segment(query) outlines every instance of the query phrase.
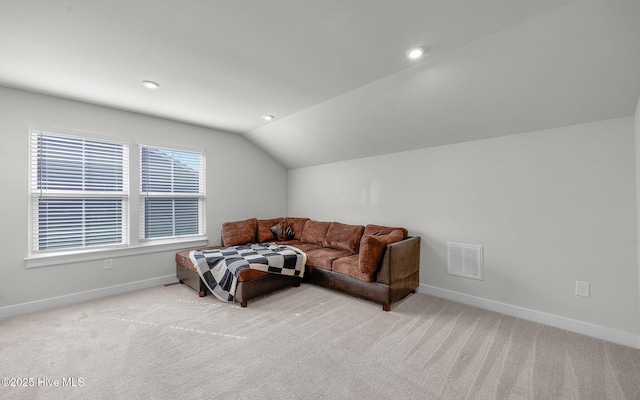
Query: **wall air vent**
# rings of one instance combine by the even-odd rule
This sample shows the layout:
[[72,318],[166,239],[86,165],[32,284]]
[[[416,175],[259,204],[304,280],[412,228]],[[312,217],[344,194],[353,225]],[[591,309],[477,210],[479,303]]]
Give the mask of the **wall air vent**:
[[447,274],[465,277],[474,279],[483,280],[483,246],[461,244],[446,242],[446,270]]

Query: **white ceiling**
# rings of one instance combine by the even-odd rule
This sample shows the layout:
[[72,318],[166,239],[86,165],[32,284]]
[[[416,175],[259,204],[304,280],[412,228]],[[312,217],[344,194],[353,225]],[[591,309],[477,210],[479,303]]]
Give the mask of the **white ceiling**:
[[[0,84],[178,120],[244,135],[286,166],[294,168],[381,154],[633,115],[640,96],[640,0],[314,0],[64,0],[0,0]],[[414,62],[403,57],[407,49],[418,44],[431,49],[425,58]],[[151,91],[140,84],[145,78],[159,82],[161,88]],[[260,116],[273,113],[277,119],[267,123]]]

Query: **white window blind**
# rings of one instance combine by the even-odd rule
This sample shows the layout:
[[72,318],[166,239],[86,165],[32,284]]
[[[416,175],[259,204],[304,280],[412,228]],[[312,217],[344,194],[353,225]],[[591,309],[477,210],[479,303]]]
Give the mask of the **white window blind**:
[[140,150],[140,236],[140,240],[166,239],[205,235],[205,214],[206,204],[205,181],[205,156],[203,152],[187,151],[182,150],[141,145]]
[[30,130],[30,238],[30,254],[47,252],[92,249],[98,247],[115,247],[128,245],[128,147],[126,143],[63,133]]

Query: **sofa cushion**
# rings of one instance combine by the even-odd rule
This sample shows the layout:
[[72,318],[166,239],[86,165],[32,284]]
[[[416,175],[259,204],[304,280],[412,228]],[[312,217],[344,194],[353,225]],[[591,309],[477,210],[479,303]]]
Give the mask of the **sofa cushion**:
[[329,247],[350,252],[352,255],[358,252],[360,241],[364,231],[364,226],[358,225],[349,225],[336,222],[332,222],[326,234],[323,244],[324,247]]
[[306,265],[322,269],[331,270],[333,261],[341,257],[351,255],[350,253],[345,251],[329,248],[323,247],[318,248],[310,250],[306,252],[307,258]]
[[259,243],[269,242],[274,240],[277,238],[271,228],[283,221],[283,218],[274,218],[272,219],[257,219],[257,226],[256,241]]
[[370,224],[365,227],[364,235],[385,235],[395,230],[400,230],[403,234],[403,239],[406,239],[408,237],[408,233],[407,229],[399,227],[392,227]]
[[286,226],[292,229],[294,234],[293,239],[300,240],[306,222],[309,221],[309,218],[304,218],[286,217],[285,220]]
[[356,255],[347,256],[339,258],[333,261],[332,266],[332,270],[335,272],[347,275],[366,282],[373,282],[375,279],[375,273],[370,274],[366,274],[360,271],[359,266],[359,254],[354,254]]
[[295,247],[304,252],[307,252],[311,250],[322,248],[322,246],[315,244],[309,243],[305,243],[298,240],[286,240],[284,241],[276,241],[276,244],[281,245],[287,245]]
[[401,241],[403,238],[403,231],[396,229],[387,234],[365,235],[362,238],[360,246],[359,259],[359,270],[365,274],[372,274],[376,272],[378,264],[381,258],[387,244]]
[[308,220],[305,224],[301,236],[300,241],[303,242],[317,244],[322,246],[327,232],[332,222],[323,222]]
[[225,247],[245,244],[250,243],[255,241],[257,225],[257,219],[255,218],[240,221],[228,222],[223,223],[222,228],[222,234],[223,244]]

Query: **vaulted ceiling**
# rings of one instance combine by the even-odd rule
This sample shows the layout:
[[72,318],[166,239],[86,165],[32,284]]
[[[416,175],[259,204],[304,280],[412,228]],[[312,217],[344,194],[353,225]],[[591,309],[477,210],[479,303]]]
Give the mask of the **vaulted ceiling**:
[[[640,96],[640,0],[320,0],[244,0],[240,1],[204,0],[0,0],[0,84],[177,120],[244,135],[290,169],[411,149],[467,141],[633,115]],[[428,47],[425,58],[409,61],[404,54],[412,46]],[[161,88],[151,91],[140,84],[144,79],[159,82]],[[264,113],[276,116],[270,121],[262,120]]]

